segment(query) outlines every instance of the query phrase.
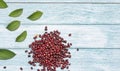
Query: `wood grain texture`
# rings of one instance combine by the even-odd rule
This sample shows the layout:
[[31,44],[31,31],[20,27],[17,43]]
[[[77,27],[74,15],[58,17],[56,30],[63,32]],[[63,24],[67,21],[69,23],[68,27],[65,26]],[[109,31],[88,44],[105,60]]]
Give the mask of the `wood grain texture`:
[[[25,3],[15,4],[9,3],[9,8],[2,10],[4,9],[0,9],[0,14],[1,20],[0,18],[0,23],[7,24],[13,20],[17,19],[18,20],[22,21],[22,23],[26,23],[31,24],[29,23],[39,24],[37,23],[42,24],[64,24],[62,23],[67,24],[120,24],[120,15],[119,17],[120,13],[120,5],[118,4],[111,4],[107,5],[99,4],[100,5],[89,4],[85,5],[87,4],[38,4],[40,3],[34,4],[28,4],[30,3],[26,4]],[[34,11],[39,10],[43,12],[43,16],[39,20],[35,21],[34,22],[27,19],[28,16],[32,14],[30,13],[36,12]],[[24,8],[23,13],[20,17],[16,18],[12,18],[8,16],[10,12],[16,9],[18,9],[19,8]]]
[[[28,46],[33,40],[33,36],[40,33],[44,33],[44,28],[46,25],[48,26],[50,31],[58,29],[61,33],[62,38],[63,37],[70,42],[74,44],[73,45],[70,49],[71,55],[72,53],[72,59],[71,57],[70,61],[72,65],[70,67],[70,71],[120,71],[120,24],[120,8],[120,0],[5,0],[8,4],[9,7],[6,9],[0,9],[0,48],[4,48],[9,49],[13,51],[17,54],[13,59],[5,61],[0,61],[0,71],[20,71],[19,68],[23,66],[24,71],[31,71],[30,69],[31,66],[27,63],[32,58],[27,58],[27,54],[25,54],[24,50],[29,50]],[[22,24],[18,30],[14,32],[11,32],[4,28],[8,25],[9,21],[10,22],[14,20],[19,20],[23,23]],[[32,13],[37,10],[40,10],[44,12],[44,14],[40,20],[34,22],[27,19],[26,18]],[[27,39],[23,42],[21,43],[17,43],[16,44],[15,39],[24,30],[28,30],[28,35]],[[10,12],[19,8],[23,8],[24,10],[23,14],[20,17],[16,18],[12,18],[8,16]],[[72,33],[72,37],[68,37],[68,33]],[[37,68],[39,68],[40,67],[35,67],[32,71],[36,71]],[[81,49],[77,52],[76,53],[76,48],[80,48]],[[7,66],[6,70],[3,69],[3,66]],[[61,71],[59,68],[57,71]],[[66,70],[61,70],[64,71],[68,71]]]
[[[71,65],[70,68],[71,71],[118,71],[120,70],[119,66],[120,68],[120,64],[119,62],[120,58],[119,53],[120,55],[120,50],[118,49],[112,49],[114,50],[108,49],[85,49],[79,50],[77,53],[76,49],[70,49],[69,51],[71,52],[72,58],[70,60]],[[33,58],[28,58],[24,51],[27,49],[12,49],[12,51],[13,51],[17,54],[13,59],[5,61],[0,61],[0,71],[8,71],[13,71],[14,68],[14,71],[20,71],[19,68],[22,67],[23,67],[24,71],[31,71],[30,68],[31,67],[27,62]],[[7,69],[5,70],[3,68],[3,66],[7,66]],[[36,71],[37,68],[39,68],[39,67],[35,67],[35,70],[32,71]],[[57,71],[61,71],[59,68]],[[69,71],[67,70],[61,70],[64,71]]]
[[[31,25],[27,25],[23,24],[25,25],[21,25],[19,29],[17,31],[13,32],[8,31],[5,27],[8,25],[0,25],[0,31],[1,35],[0,36],[0,40],[3,40],[1,41],[0,42],[0,46],[1,46],[0,48],[28,48],[28,46],[32,41],[33,43],[33,37],[37,34],[43,34],[44,32],[44,27],[47,26],[48,26],[49,31],[58,30],[61,32],[61,36],[70,42],[73,43],[72,49],[73,48],[120,48],[120,26],[118,25],[33,25],[35,24]],[[22,34],[22,30],[23,31],[26,30],[28,31],[28,35],[26,40],[25,41],[21,43],[17,43],[16,44],[15,39],[21,32]],[[73,35],[70,37],[68,37],[69,32],[70,33]]]
[[120,2],[120,0],[4,0],[7,2]]

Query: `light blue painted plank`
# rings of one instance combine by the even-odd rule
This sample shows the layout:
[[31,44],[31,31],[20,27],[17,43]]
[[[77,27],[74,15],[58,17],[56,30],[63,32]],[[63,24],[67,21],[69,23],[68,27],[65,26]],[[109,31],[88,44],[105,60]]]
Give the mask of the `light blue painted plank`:
[[[70,50],[72,57],[70,60],[71,65],[70,67],[70,71],[119,71],[120,69],[120,58],[119,53],[120,55],[120,50],[116,49],[111,50],[109,49],[87,49],[79,50],[77,53],[76,49],[70,49]],[[0,61],[0,71],[19,71],[19,68],[22,67],[23,67],[24,71],[30,71],[30,67],[31,67],[27,62],[33,58],[27,58],[27,53],[26,55],[24,51],[27,49],[12,49],[12,51],[13,51],[17,54],[13,59],[5,61]],[[3,70],[3,66],[7,66],[7,69],[5,70]],[[32,71],[36,71],[37,68],[41,68],[39,67],[35,67],[35,70]],[[57,71],[61,71],[59,68]],[[61,70],[64,71],[68,71],[66,70]]]
[[[44,23],[51,24],[64,24],[62,23],[71,24],[77,24],[75,23],[80,24],[120,24],[120,14],[119,16],[120,12],[120,5],[118,4],[103,5],[101,4],[97,5],[91,4],[69,4],[71,5],[65,4],[58,4],[60,5],[56,4],[23,4],[25,3],[19,4],[15,4],[9,3],[9,8],[5,9],[0,9],[0,22],[6,24],[7,24],[11,21],[16,19],[22,21],[22,23],[26,23],[31,24],[29,23],[39,24],[37,23],[42,24],[46,24]],[[34,22],[27,19],[26,19],[29,15],[35,11],[37,10],[41,10],[44,13],[40,20],[34,21]],[[20,8],[24,8],[24,12],[23,12],[22,16],[18,17],[19,18],[14,18],[8,17],[9,13],[14,10]]]
[[[118,25],[47,25],[49,30],[49,31],[58,30],[61,32],[61,36],[70,42],[73,43],[72,49],[73,48],[120,48],[120,26]],[[0,25],[0,46],[1,46],[0,48],[28,48],[28,46],[32,41],[33,43],[33,36],[35,36],[37,34],[42,34],[44,33],[44,29],[45,25],[36,25],[32,24],[34,25],[21,25],[19,29],[17,31],[13,32],[8,31],[5,27],[8,25]],[[26,30],[28,31],[28,35],[26,40],[25,41],[21,43],[17,43],[16,44],[15,39],[22,31]],[[68,37],[69,32],[70,33],[73,35],[70,37]]]
[[120,2],[120,0],[6,0],[4,1],[11,2]]

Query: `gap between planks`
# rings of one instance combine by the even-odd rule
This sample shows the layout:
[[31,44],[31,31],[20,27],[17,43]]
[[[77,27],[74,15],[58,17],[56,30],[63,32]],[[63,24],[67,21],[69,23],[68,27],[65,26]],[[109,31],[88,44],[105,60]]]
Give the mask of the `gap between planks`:
[[[68,48],[71,49],[80,49],[81,50],[88,49],[92,50],[97,49],[107,49],[105,50],[113,49],[117,50],[115,49],[119,50],[118,49],[120,50],[120,48]],[[29,48],[21,48],[17,47],[19,48],[0,48],[1,49],[31,49]]]
[[120,2],[6,2],[9,3],[15,4],[13,3],[17,4],[21,4],[19,3],[26,4],[120,4]]
[[[92,23],[94,24],[87,24],[75,23],[68,23],[70,24],[66,23],[61,23],[63,24],[59,23],[21,23],[24,25],[116,25],[120,26],[120,23],[111,24],[103,23],[99,24],[101,23],[96,24]],[[6,25],[6,23],[0,23],[0,25]]]

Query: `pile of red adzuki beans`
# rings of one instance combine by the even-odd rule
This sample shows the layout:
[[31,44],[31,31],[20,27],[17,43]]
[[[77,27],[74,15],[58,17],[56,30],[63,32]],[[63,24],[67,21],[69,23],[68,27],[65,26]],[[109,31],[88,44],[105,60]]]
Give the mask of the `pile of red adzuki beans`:
[[[37,71],[56,71],[57,68],[65,69],[69,69],[70,64],[68,59],[71,58],[71,54],[68,50],[68,47],[69,49],[72,45],[72,43],[67,43],[67,41],[63,39],[60,35],[60,32],[56,30],[55,31],[47,32],[47,26],[45,26],[45,33],[41,35],[38,36],[40,37],[35,36],[34,38],[34,42],[32,42],[29,46],[29,48],[31,48],[30,52],[28,52],[28,56],[29,58],[32,54],[32,58],[34,58],[30,61],[28,63],[33,66],[36,66],[36,64],[40,64],[38,65],[44,67],[41,69],[37,69]],[[71,34],[67,35],[70,36],[71,36]]]

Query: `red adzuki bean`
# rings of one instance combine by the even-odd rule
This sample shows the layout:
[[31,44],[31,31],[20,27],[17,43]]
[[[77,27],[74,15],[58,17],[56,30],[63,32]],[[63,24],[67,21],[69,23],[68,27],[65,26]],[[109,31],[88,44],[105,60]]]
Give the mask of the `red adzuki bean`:
[[25,53],[29,52],[27,51],[29,50],[25,50]]
[[31,67],[31,70],[33,70],[33,67]]
[[23,69],[21,66],[20,69],[22,71]]
[[31,57],[31,55],[28,55],[28,57]]
[[70,36],[71,36],[71,32],[70,34],[67,35]]
[[44,30],[47,31],[48,30],[47,27],[46,25]]
[[79,51],[79,48],[77,48],[77,51]]
[[40,71],[40,69],[37,69],[37,71]]
[[2,68],[6,69],[8,67],[5,66]]
[[[68,59],[71,58],[71,54],[68,50],[68,47],[69,49],[72,45],[72,43],[67,43],[67,41],[63,39],[60,35],[60,32],[58,30],[52,31],[48,33],[47,31],[47,29],[48,31],[47,26],[45,26],[45,32],[44,34],[40,34],[39,37],[34,37],[32,38],[36,40],[30,44],[29,47],[30,49],[31,47],[31,51],[29,53],[28,51],[28,56],[29,58],[31,53],[32,56],[31,57],[33,58],[31,62],[30,60],[28,63],[33,66],[36,66],[36,63],[40,65],[38,66],[43,66],[43,68],[41,69],[37,69],[37,71],[56,71],[56,68],[67,69],[68,69],[70,64]],[[68,35],[71,36],[71,34]],[[31,69],[33,69],[32,67]],[[40,39],[37,39],[38,38]]]

